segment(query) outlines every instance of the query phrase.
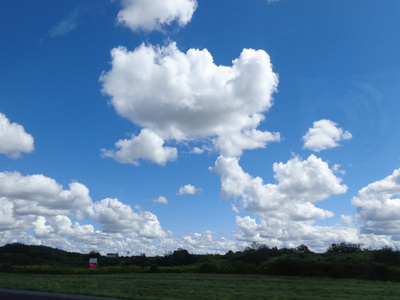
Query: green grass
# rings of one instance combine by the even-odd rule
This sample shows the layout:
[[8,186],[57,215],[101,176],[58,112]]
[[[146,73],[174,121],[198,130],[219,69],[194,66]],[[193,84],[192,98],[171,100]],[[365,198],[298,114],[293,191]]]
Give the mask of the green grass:
[[320,278],[282,277],[250,275],[227,275],[193,274],[122,274],[62,275],[27,274],[0,273],[0,287],[5,288],[65,293],[132,299],[150,300],[161,299],[169,300],[190,299],[205,299],[209,300],[218,299],[244,299],[248,300],[255,299],[400,299],[400,284],[391,282],[352,280]]

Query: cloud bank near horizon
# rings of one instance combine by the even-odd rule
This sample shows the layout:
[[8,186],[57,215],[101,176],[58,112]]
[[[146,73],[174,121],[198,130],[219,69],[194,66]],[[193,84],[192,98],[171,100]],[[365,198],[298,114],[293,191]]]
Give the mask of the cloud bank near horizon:
[[[341,216],[341,222],[332,226],[315,226],[315,220],[333,217],[333,212],[318,208],[315,203],[323,201],[332,195],[344,193],[347,189],[329,166],[319,158],[312,155],[305,160],[295,156],[286,163],[277,163],[273,165],[277,184],[264,184],[262,179],[245,173],[239,165],[237,158],[229,158],[219,157],[213,170],[221,176],[222,188],[222,196],[230,198],[241,206],[237,209],[236,224],[237,228],[234,232],[234,239],[228,239],[212,231],[207,231],[200,233],[189,233],[183,238],[163,229],[156,215],[148,211],[136,210],[114,198],[106,198],[99,201],[93,201],[86,186],[77,182],[71,182],[66,190],[53,179],[42,175],[23,175],[17,172],[0,172],[0,243],[19,242],[30,244],[43,244],[71,251],[88,252],[92,250],[124,252],[128,250],[132,253],[146,253],[150,255],[157,255],[179,248],[184,248],[194,253],[224,253],[230,250],[239,250],[254,241],[280,247],[295,247],[301,244],[305,244],[315,251],[324,251],[330,242],[344,242],[359,243],[376,248],[386,246],[399,247],[400,243],[396,234],[398,229],[396,207],[400,190],[399,169],[395,170],[392,175],[368,185],[359,191],[358,196],[351,200],[358,212],[353,216]],[[193,192],[192,185],[181,186],[182,194]],[[161,196],[153,202],[160,204],[168,204],[165,197]],[[243,212],[251,212],[255,217],[243,216]],[[310,179],[316,176],[322,180],[316,182]],[[355,225],[355,220],[362,224],[361,228]]]

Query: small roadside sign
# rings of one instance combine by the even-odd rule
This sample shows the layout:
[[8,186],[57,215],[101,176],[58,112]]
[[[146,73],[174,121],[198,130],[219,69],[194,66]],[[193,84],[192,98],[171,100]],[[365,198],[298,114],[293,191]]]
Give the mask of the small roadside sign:
[[97,269],[97,258],[90,258],[89,261],[89,270],[92,270]]

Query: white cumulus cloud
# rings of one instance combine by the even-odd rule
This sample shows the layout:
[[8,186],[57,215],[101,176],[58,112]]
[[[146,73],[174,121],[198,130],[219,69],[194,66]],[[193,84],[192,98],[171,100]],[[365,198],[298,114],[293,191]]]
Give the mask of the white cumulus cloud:
[[363,231],[367,233],[371,233],[379,235],[394,235],[398,241],[400,238],[400,169],[396,169],[392,174],[381,180],[371,183],[359,191],[357,196],[352,199],[352,204],[357,207],[357,213],[359,221],[363,224]]
[[102,155],[105,157],[113,157],[117,162],[124,163],[128,163],[136,165],[139,165],[138,159],[148,160],[164,166],[167,161],[174,161],[177,157],[177,149],[172,147],[164,147],[164,140],[156,133],[147,129],[143,129],[138,136],[133,136],[129,139],[120,140],[114,144],[118,150],[110,150],[102,149]]
[[348,131],[344,131],[343,129],[338,127],[338,124],[330,120],[323,119],[318,121],[313,122],[313,127],[309,129],[305,136],[302,138],[304,142],[304,148],[317,152],[339,146],[339,141],[347,140],[352,138],[352,134]]
[[202,191],[202,189],[198,189],[194,186],[190,184],[187,184],[187,185],[180,187],[178,194],[178,195],[195,194]]
[[146,212],[141,211],[137,213],[132,210],[131,206],[122,203],[117,199],[106,198],[98,202],[94,203],[93,215],[93,219],[99,223],[103,231],[112,233],[131,232],[135,232],[140,236],[151,238],[161,237],[165,235],[156,216],[150,212]]
[[278,247],[295,247],[304,243],[316,251],[325,251],[328,245],[333,242],[344,242],[359,243],[363,240],[363,243],[374,242],[373,237],[365,236],[361,237],[356,227],[346,225],[344,226],[339,224],[335,226],[315,226],[312,222],[283,220],[276,218],[272,218],[258,214],[259,223],[256,218],[247,217],[236,216],[237,230],[235,234],[236,239],[249,242],[254,241],[271,245],[275,245]]
[[[279,78],[273,71],[269,55],[263,50],[244,49],[239,58],[234,60],[231,66],[216,66],[210,53],[206,50],[189,49],[186,53],[179,50],[174,42],[164,47],[160,47],[142,44],[132,52],[123,47],[112,49],[112,67],[110,71],[103,73],[100,79],[103,84],[103,93],[111,97],[110,101],[117,113],[143,128],[142,134],[159,138],[158,149],[163,145],[161,139],[165,142],[199,141],[207,139],[225,156],[240,156],[243,150],[265,147],[267,143],[280,140],[279,133],[257,130],[258,126],[273,103],[272,95],[276,90]],[[136,160],[140,158],[148,159],[161,164],[176,157],[173,148],[162,148],[169,153],[161,152],[159,161],[145,151],[135,150],[142,149],[138,144],[145,143],[138,140],[139,136],[134,141],[126,140],[117,142],[118,151],[102,150],[120,162],[130,161],[131,156]]]
[[[365,225],[362,231],[355,224],[352,216],[342,215],[340,222],[332,226],[319,226],[315,224],[316,220],[329,218],[334,216],[333,212],[316,207],[314,203],[328,198],[333,195],[342,194],[347,191],[347,186],[341,183],[341,178],[336,176],[338,165],[334,165],[330,168],[327,163],[314,155],[310,155],[306,160],[296,156],[284,163],[273,163],[275,183],[264,183],[262,178],[252,176],[244,171],[239,164],[239,158],[233,157],[219,157],[212,169],[221,177],[221,196],[225,198],[232,198],[242,206],[232,204],[232,208],[236,213],[242,211],[242,216],[236,216],[236,229],[234,233],[235,240],[249,243],[256,242],[283,247],[295,247],[301,244],[306,244],[316,251],[325,251],[329,243],[340,242],[360,243],[372,247],[394,246],[399,244],[400,236],[396,235],[400,229],[399,199],[395,196],[400,194],[400,169],[382,181],[374,183],[360,191],[359,196],[352,199],[352,204],[358,207],[358,221]],[[244,211],[250,211],[255,216],[243,216]],[[389,240],[384,234],[393,235]]]
[[341,194],[347,192],[347,186],[341,184],[341,179],[335,176],[327,164],[312,154],[307,160],[303,160],[298,157],[291,158],[286,164],[282,163],[274,163],[273,168],[278,184],[264,184],[260,177],[253,177],[247,173],[240,167],[238,158],[226,157],[220,156],[217,160],[213,169],[221,176],[222,196],[226,198],[232,197],[241,199],[242,209],[258,213],[268,213],[271,217],[287,220],[312,220],[329,218],[333,216],[332,212],[326,211],[316,207],[311,203],[323,200],[334,194]]
[[0,112],[0,153],[5,154],[12,158],[19,158],[22,152],[28,153],[34,151],[34,140],[31,134],[26,133],[24,127],[17,123],[10,123],[9,119],[5,115]]
[[87,187],[77,182],[73,182],[69,185],[70,189],[66,190],[53,179],[47,177],[40,174],[24,176],[17,172],[0,172],[0,195],[12,203],[14,215],[20,216],[29,215],[39,215],[50,216],[60,214],[70,214],[74,213],[81,217],[83,213],[89,213],[92,203]]
[[122,9],[118,14],[117,19],[119,23],[130,28],[133,31],[137,31],[141,30],[145,31],[162,30],[164,25],[169,25],[175,21],[181,26],[186,25],[191,19],[193,14],[197,7],[197,1],[195,0],[122,0]]
[[166,197],[162,196],[160,196],[156,199],[152,201],[155,203],[160,204],[168,204],[168,199],[167,201]]
[[196,154],[200,154],[204,153],[205,149],[204,148],[194,147],[191,151],[190,153]]
[[[93,202],[89,194],[89,189],[83,184],[76,182],[72,182],[67,190],[53,179],[40,174],[34,175],[23,175],[17,172],[0,172],[0,243],[17,241],[32,244],[45,244],[71,251],[86,251],[98,248],[109,249],[115,247],[124,248],[130,239],[141,240],[142,243],[151,243],[153,239],[166,237],[167,233],[163,231],[156,215],[146,211],[135,212],[130,205],[123,204],[117,199],[107,198],[97,202]],[[82,224],[78,222],[97,223],[102,230],[96,230],[93,224]]]

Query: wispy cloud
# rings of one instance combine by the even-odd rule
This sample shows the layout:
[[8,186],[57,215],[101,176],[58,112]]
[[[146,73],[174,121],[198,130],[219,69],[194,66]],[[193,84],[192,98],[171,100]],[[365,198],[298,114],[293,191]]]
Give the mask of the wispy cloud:
[[55,38],[55,37],[64,36],[78,27],[79,20],[82,15],[82,10],[79,8],[75,8],[52,27],[50,29],[48,33],[50,37]]
[[68,34],[79,27],[85,20],[88,16],[99,15],[104,12],[106,7],[111,4],[105,1],[89,0],[90,1],[85,1],[79,4],[73,8],[62,18],[54,25],[49,29],[48,34],[51,38],[54,38],[67,35]]

